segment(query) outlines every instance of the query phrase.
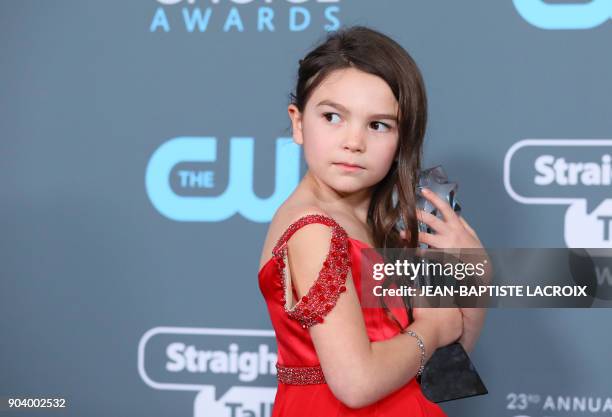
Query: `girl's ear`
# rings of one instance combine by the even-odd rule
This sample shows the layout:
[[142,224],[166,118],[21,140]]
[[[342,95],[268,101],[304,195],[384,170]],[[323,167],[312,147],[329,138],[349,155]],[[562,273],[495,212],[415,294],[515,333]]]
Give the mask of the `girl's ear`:
[[295,143],[299,145],[303,145],[302,124],[302,115],[299,110],[293,103],[288,106],[288,113],[291,120],[292,126],[292,135]]

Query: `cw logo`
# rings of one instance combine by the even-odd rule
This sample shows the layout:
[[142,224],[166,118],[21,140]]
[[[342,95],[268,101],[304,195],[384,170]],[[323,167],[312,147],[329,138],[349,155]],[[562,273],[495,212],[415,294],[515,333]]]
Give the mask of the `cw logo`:
[[[182,196],[175,193],[171,186],[170,177],[173,167],[182,162],[215,162],[217,158],[217,139],[213,137],[176,137],[162,144],[152,155],[146,168],[145,181],[146,192],[154,207],[164,216],[177,221],[200,221],[213,222],[222,221],[237,213],[254,222],[269,222],[275,211],[295,188],[299,182],[300,156],[300,147],[294,143],[291,138],[280,138],[276,139],[275,190],[270,197],[263,199],[256,196],[253,191],[254,157],[254,139],[247,137],[234,137],[230,139],[229,178],[227,187],[220,196]],[[182,180],[201,183],[206,177],[190,175],[182,171]]]
[[514,5],[520,15],[530,24],[539,28],[552,30],[559,29],[589,29],[600,25],[612,18],[612,0],[592,0],[586,3],[552,4],[546,2],[542,0],[513,0]]

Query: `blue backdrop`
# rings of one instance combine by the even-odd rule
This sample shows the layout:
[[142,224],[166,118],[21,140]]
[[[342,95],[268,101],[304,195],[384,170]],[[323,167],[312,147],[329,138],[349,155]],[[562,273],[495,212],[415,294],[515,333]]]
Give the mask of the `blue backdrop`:
[[[609,167],[612,150],[612,108],[611,1],[475,0],[465,1],[363,0],[275,1],[135,0],[0,1],[0,126],[1,244],[0,317],[0,397],[7,398],[66,398],[65,415],[234,416],[268,416],[274,395],[276,345],[256,277],[261,247],[271,215],[306,171],[300,148],[291,142],[286,106],[295,81],[298,60],[330,31],[345,25],[364,24],[390,35],[410,51],[423,72],[430,100],[430,121],[425,143],[425,166],[442,164],[459,189],[463,213],[487,247],[612,247],[612,192]],[[450,416],[612,416],[612,341],[609,309],[497,310],[491,310],[473,358],[491,394],[443,405]],[[10,410],[5,415],[23,415],[24,411]],[[599,284],[612,287],[612,277]]]

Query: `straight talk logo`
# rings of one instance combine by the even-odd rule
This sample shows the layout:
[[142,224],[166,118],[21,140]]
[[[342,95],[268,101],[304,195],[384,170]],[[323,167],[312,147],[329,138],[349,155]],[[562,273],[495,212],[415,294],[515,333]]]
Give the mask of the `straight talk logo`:
[[[564,222],[564,239],[568,248],[612,248],[612,139],[595,140],[591,139],[525,139],[516,143],[507,151],[504,162],[504,186],[509,195],[518,202],[525,204],[548,205],[567,205]],[[612,284],[611,271],[603,269],[597,273],[601,284],[605,281]]]
[[194,403],[194,417],[215,416],[235,417],[240,416],[267,417],[271,414],[277,387],[276,372],[277,353],[271,351],[276,344],[273,330],[171,327],[156,327],[144,332],[138,346],[138,371],[141,378],[149,387],[159,390],[176,391],[191,391],[195,392]]
[[278,356],[270,352],[267,344],[259,344],[257,352],[247,351],[239,352],[239,344],[231,343],[227,350],[199,350],[194,346],[178,342],[168,344],[166,351],[167,359],[166,370],[172,372],[204,373],[209,372],[217,374],[237,374],[239,381],[246,382],[254,381],[258,376],[268,374],[276,374],[275,364]]

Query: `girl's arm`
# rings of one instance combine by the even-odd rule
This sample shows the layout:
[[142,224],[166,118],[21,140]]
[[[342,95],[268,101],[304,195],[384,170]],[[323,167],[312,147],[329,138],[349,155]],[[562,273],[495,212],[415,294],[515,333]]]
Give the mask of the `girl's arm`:
[[[414,337],[402,333],[385,341],[371,342],[368,337],[357,293],[349,271],[346,282],[346,291],[341,294],[331,311],[325,315],[323,323],[313,325],[309,329],[325,378],[331,390],[338,399],[346,405],[353,408],[363,407],[379,400],[408,383],[416,374],[420,366],[421,352]],[[299,298],[306,294],[317,278],[330,247],[331,229],[323,224],[310,224],[298,230],[288,241],[288,261],[289,275]],[[460,309],[428,308],[415,310],[415,320],[409,327],[424,340],[427,361],[435,349],[457,340],[461,334],[462,322]],[[291,294],[290,288],[286,293]]]
[[[481,249],[484,256],[488,258],[483,246],[476,232],[463,217],[454,212],[448,202],[435,193],[428,189],[423,189],[421,194],[442,213],[443,219],[421,210],[417,210],[417,218],[434,230],[435,234],[419,232],[418,239],[420,243],[424,243],[433,248],[472,248]],[[483,325],[486,313],[486,308],[462,308],[463,322],[463,333],[459,341],[468,353],[474,348]],[[491,281],[492,273],[490,259],[488,263],[487,273],[483,278],[483,285],[487,285]],[[399,236],[406,239],[406,232],[402,231]]]
[[468,353],[472,351],[480,334],[481,330],[483,326],[487,309],[485,308],[461,308],[461,312],[463,316],[463,333],[459,340],[459,341]]

